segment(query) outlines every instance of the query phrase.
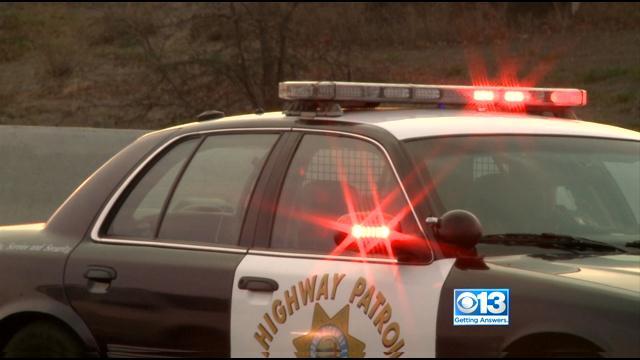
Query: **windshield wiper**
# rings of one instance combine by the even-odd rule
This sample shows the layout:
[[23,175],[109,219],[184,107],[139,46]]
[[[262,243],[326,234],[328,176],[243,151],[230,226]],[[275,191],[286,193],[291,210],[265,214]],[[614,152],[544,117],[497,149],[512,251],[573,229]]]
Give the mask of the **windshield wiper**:
[[480,243],[522,246],[535,246],[545,248],[553,248],[575,250],[591,250],[609,252],[613,251],[626,252],[622,249],[604,242],[568,235],[549,233],[507,233],[503,234],[494,234],[482,236]]

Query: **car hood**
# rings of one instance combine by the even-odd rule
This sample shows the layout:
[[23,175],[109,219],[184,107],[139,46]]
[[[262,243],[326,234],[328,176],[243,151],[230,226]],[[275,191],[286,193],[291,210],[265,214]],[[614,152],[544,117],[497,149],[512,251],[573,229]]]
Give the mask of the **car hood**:
[[640,255],[617,254],[615,255],[593,256],[586,256],[536,255],[522,255],[498,256],[485,258],[486,263],[517,269],[558,276],[577,280],[627,290],[640,294]]

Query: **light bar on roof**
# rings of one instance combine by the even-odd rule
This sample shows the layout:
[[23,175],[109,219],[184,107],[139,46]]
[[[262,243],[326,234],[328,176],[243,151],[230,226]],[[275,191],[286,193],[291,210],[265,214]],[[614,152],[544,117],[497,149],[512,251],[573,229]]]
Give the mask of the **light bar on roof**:
[[279,95],[282,100],[312,100],[320,101],[324,100],[345,101],[368,102],[400,102],[404,103],[434,101],[441,98],[441,91],[439,87],[427,85],[386,84],[343,82],[283,82],[279,84]]
[[553,108],[585,106],[587,102],[587,94],[585,90],[575,89],[547,88],[466,86],[397,84],[371,83],[315,81],[300,81],[298,82],[280,82],[279,87],[279,95],[281,99],[292,101],[323,102],[390,103],[415,103],[453,105],[470,105],[508,107],[519,106],[537,108]]
[[478,90],[474,90],[473,93],[473,100],[476,102],[491,102],[495,101],[495,92],[491,90],[480,89]]

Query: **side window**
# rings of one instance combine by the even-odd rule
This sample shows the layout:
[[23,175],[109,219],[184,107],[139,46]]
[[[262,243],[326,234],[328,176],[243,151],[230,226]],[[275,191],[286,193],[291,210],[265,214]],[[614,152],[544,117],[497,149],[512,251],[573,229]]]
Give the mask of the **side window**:
[[136,183],[132,184],[133,188],[126,197],[126,199],[117,206],[117,211],[105,233],[109,236],[148,239],[153,239],[161,214],[164,203],[176,178],[195,148],[200,138],[182,142],[172,148],[153,165]]
[[399,185],[386,158],[378,148],[365,141],[347,137],[316,135],[305,135],[289,168],[279,199],[271,240],[271,249],[354,256],[371,255],[389,256],[390,244],[381,240],[388,238],[389,232],[400,231],[400,222],[404,216],[410,214]]
[[160,239],[186,241],[212,244],[237,245],[245,212],[250,195],[268,154],[278,137],[278,134],[231,134],[229,135],[216,135],[206,138],[189,164],[178,184],[171,198],[161,225],[158,237]]

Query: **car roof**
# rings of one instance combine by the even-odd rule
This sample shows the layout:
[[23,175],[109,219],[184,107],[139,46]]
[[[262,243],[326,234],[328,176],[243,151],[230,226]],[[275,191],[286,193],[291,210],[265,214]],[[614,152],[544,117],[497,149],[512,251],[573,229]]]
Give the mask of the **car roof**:
[[640,133],[630,130],[608,125],[578,120],[534,115],[523,113],[482,112],[470,110],[454,110],[427,109],[423,110],[385,110],[362,112],[352,112],[341,118],[342,121],[363,122],[377,125],[392,133],[397,139],[404,140],[415,138],[462,135],[499,134],[534,134],[600,137],[640,140]]
[[[344,111],[344,115],[337,117],[316,117],[315,120],[349,124],[367,124],[380,127],[387,131],[400,140],[407,140],[416,138],[467,135],[514,134],[543,135],[556,135],[609,138],[640,141],[640,133],[619,127],[597,123],[571,119],[534,115],[523,113],[489,112],[483,112],[472,110],[438,109],[382,109]],[[229,126],[245,124],[249,121],[255,125],[256,120],[271,124],[280,120],[286,121],[288,127],[297,117],[287,116],[281,112],[271,112],[258,115],[252,114],[233,116],[211,121],[217,124],[223,122]]]

